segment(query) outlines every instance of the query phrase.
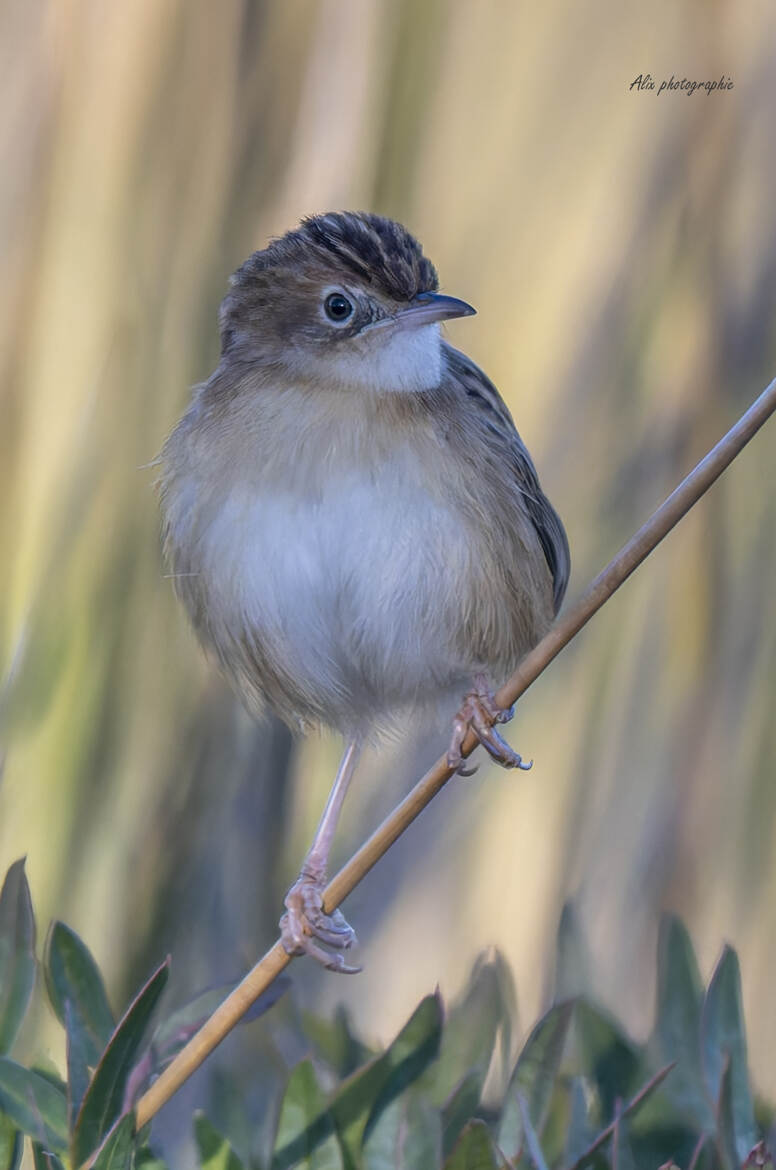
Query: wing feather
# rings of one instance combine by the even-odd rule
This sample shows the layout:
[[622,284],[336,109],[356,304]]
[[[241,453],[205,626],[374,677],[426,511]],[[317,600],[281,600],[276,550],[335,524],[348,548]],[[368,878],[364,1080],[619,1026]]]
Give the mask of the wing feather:
[[570,552],[566,533],[560,518],[541,488],[536,468],[515,426],[512,416],[497,389],[477,365],[463,353],[444,343],[449,370],[466,394],[470,402],[483,412],[482,421],[504,447],[509,465],[524,500],[527,513],[535,529],[552,576],[554,609],[557,614],[566,591],[570,572]]

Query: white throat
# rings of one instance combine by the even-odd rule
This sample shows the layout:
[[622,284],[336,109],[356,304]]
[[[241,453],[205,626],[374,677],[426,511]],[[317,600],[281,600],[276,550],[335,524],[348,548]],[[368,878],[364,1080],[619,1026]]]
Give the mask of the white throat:
[[360,344],[355,344],[327,358],[327,364],[333,378],[349,385],[357,384],[372,392],[417,392],[431,389],[439,384],[442,370],[441,338],[438,324],[434,323],[414,328],[366,332]]

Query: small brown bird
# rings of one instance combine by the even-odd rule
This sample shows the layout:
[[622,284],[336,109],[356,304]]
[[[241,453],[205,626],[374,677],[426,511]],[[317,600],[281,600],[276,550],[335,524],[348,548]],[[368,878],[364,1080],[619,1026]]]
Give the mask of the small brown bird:
[[222,358],[162,448],[161,487],[165,548],[175,585],[203,644],[213,652],[250,710],[271,709],[292,726],[328,725],[342,732],[347,747],[301,875],[286,897],[280,932],[288,953],[307,952],[331,969],[352,972],[342,954],[356,939],[341,913],[323,914],[322,894],[336,821],[363,741],[419,709],[429,710],[470,688],[455,719],[448,763],[461,767],[460,748],[469,726],[495,759],[508,767],[525,766],[493,727],[511,715],[496,708],[491,688],[501,684],[546,631],[562,601],[569,574],[569,548],[561,521],[540,488],[533,463],[496,388],[472,361],[441,338],[438,322],[475,313],[467,303],[438,292],[437,274],[416,240],[400,224],[367,212],[314,216],[252,256],[236,271],[220,311]]

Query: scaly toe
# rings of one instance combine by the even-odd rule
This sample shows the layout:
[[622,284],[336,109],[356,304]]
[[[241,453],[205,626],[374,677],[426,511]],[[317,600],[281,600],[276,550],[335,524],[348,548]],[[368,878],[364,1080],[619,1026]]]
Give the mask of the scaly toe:
[[323,881],[303,875],[290,889],[285,900],[286,912],[280,919],[281,942],[287,952],[292,955],[307,954],[329,970],[350,974],[359,972],[361,968],[346,964],[342,955],[324,950],[318,943],[322,943],[336,951],[349,950],[357,941],[355,933],[339,909],[328,915],[322,910]]
[[507,769],[530,770],[532,762],[524,763],[521,756],[511,748],[495,728],[496,724],[506,723],[513,717],[514,708],[500,708],[482,677],[478,676],[475,681],[476,689],[465,696],[464,701],[454,721],[452,738],[447,758],[448,766],[456,771],[467,774],[462,768],[463,761],[460,749],[469,730],[473,732],[494,760]]
[[342,926],[334,922],[325,915],[322,915],[314,921],[307,920],[311,935],[326,945],[339,950],[348,950],[357,943],[357,938],[353,929],[345,922]]
[[515,752],[493,727],[485,729],[477,728],[476,733],[480,742],[495,761],[505,768],[509,769],[530,770],[534,761],[524,762],[519,753]]

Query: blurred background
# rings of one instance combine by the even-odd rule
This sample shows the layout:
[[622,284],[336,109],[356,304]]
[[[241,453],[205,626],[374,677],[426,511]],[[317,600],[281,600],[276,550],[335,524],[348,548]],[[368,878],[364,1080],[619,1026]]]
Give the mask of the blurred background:
[[[166,952],[172,952],[175,997],[238,975],[273,942],[283,898],[311,837],[341,750],[333,736],[294,742],[282,727],[256,728],[200,653],[163,573],[151,463],[189,395],[218,360],[217,310],[229,275],[248,254],[313,211],[366,207],[402,220],[421,240],[448,291],[477,305],[478,317],[449,326],[449,337],[482,364],[506,397],[571,538],[571,600],[776,372],[776,154],[776,12],[769,0],[525,5],[517,0],[192,0],[53,0],[2,0],[0,7],[0,649],[1,697],[0,870],[24,852],[40,922],[64,917],[93,948],[118,1006]],[[347,903],[360,937],[364,974],[346,982],[301,962],[291,972],[300,1003],[326,1010],[345,1000],[365,1034],[386,1040],[434,985],[453,995],[482,947],[495,942],[512,963],[524,1028],[542,1007],[561,904],[573,896],[588,937],[598,991],[642,1035],[651,1016],[653,956],[660,909],[678,910],[692,930],[706,973],[726,938],[740,949],[755,1082],[774,1094],[776,835],[776,423],[771,424],[662,547],[522,700],[508,736],[536,765],[526,776],[488,768],[450,784]],[[366,759],[346,810],[336,854],[343,861],[436,755],[440,742],[416,738]],[[661,93],[628,88],[646,72],[656,79],[733,80],[727,92]],[[207,1091],[202,1077],[165,1114],[168,1126]],[[42,1017],[30,1047],[52,1044]]]

